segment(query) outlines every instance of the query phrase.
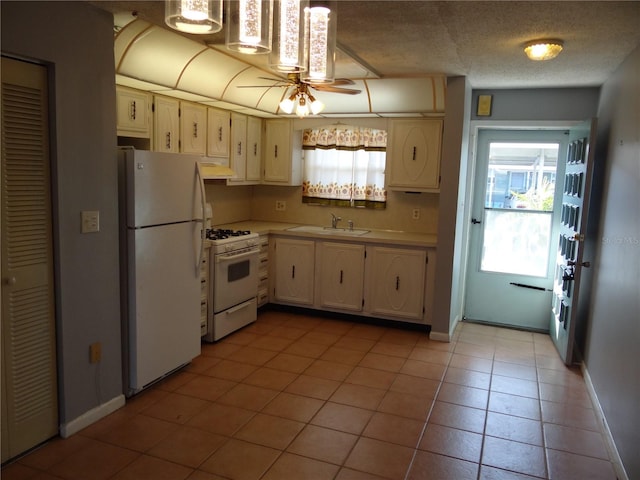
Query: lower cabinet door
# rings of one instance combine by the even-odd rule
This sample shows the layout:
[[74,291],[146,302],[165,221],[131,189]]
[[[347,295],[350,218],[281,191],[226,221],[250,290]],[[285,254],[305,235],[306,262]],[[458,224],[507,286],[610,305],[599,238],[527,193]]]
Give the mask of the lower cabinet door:
[[320,242],[318,246],[318,259],[317,263],[319,270],[319,296],[321,306],[353,311],[361,311],[363,302],[365,245],[327,242]]
[[307,305],[312,305],[314,300],[314,277],[315,245],[314,241],[283,238],[276,238],[275,243],[275,280],[274,297],[277,302]]
[[421,321],[423,317],[426,263],[427,259],[426,251],[396,248],[378,247],[367,248],[368,261],[367,279],[368,283],[367,308],[372,314],[376,315],[397,317],[401,319],[416,320]]

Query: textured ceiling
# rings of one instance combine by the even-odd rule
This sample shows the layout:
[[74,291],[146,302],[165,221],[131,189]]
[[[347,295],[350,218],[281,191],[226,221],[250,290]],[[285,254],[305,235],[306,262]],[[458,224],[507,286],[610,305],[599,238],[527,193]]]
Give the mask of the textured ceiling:
[[[599,86],[640,43],[640,1],[590,1],[582,2],[560,1],[527,2],[505,1],[426,1],[338,0],[338,42],[340,47],[382,77],[408,77],[429,74],[465,75],[474,88],[513,88]],[[136,12],[138,18],[164,26],[164,1],[96,1],[88,3],[112,12]],[[563,39],[566,47],[558,58],[545,62],[532,62],[525,57],[521,46],[527,41],[542,37]],[[195,41],[224,44],[224,31],[210,36],[189,36]],[[264,56],[244,56],[244,61],[264,65]]]

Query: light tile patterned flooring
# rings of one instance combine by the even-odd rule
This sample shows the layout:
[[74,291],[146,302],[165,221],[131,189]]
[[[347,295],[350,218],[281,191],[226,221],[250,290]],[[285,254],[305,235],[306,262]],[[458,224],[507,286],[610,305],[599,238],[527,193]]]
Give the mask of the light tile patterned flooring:
[[408,480],[597,479],[616,479],[581,373],[562,364],[548,336],[470,323],[459,324],[453,343],[431,342],[425,333],[288,312],[262,311],[257,322],[217,343],[203,345],[202,353],[189,366],[127,402],[123,408],[65,440],[57,439],[2,469],[2,480],[110,479],[197,480],[237,479],[242,480]]

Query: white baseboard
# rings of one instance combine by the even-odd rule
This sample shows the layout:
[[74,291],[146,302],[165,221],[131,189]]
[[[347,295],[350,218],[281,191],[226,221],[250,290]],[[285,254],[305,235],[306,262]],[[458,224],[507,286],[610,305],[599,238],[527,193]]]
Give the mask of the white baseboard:
[[74,434],[113,412],[125,405],[125,395],[120,395],[99,406],[64,424],[60,425],[60,436],[66,438]]
[[430,331],[429,336],[429,340],[439,341],[443,342],[450,343],[454,335],[452,334],[454,333],[457,325],[461,320],[461,316],[457,316],[454,320],[450,325],[450,329],[449,333],[438,332]]
[[430,331],[429,335],[429,339],[431,340],[445,342],[449,343],[450,341],[450,335],[447,333],[438,332]]
[[585,366],[584,362],[581,362],[581,369],[586,386],[593,405],[596,416],[603,426],[603,434],[606,446],[618,480],[630,480],[625,470],[620,456],[616,446],[605,416],[597,396],[588,371]]

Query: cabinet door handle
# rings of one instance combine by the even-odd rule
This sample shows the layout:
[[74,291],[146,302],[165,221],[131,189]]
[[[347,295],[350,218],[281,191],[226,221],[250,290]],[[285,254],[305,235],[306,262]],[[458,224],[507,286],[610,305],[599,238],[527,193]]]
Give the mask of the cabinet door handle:
[[130,120],[135,120],[136,118],[136,101],[134,100],[130,102],[129,113]]
[[342,284],[343,282],[343,270],[340,270],[340,279],[339,283]]
[[275,145],[274,150],[274,155],[276,159],[278,156],[278,149],[277,145]]
[[218,130],[218,138],[221,143],[222,140],[222,135],[223,129],[221,125]]
[[412,160],[415,161],[416,159],[416,153],[417,149],[414,145],[413,150],[413,156]]
[[290,278],[294,279],[295,277],[295,265],[292,265],[292,277]]
[[242,154],[242,142],[238,142],[237,150],[237,154],[240,155]]
[[171,149],[171,132],[166,132],[165,143],[166,149],[169,150]]
[[257,143],[254,143],[254,156],[257,156]]
[[399,290],[399,276],[396,276],[396,290]]
[[195,122],[193,124],[193,138],[198,138],[198,124],[199,123]]

